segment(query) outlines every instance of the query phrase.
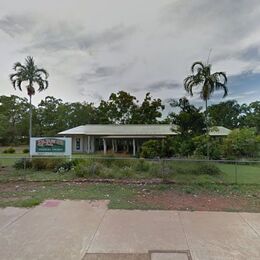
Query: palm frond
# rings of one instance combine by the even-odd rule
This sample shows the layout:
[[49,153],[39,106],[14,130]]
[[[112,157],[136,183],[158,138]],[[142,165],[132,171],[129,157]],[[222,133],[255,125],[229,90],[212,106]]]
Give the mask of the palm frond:
[[13,67],[14,70],[17,70],[17,68],[20,69],[25,69],[25,66],[20,63],[21,62],[16,62]]
[[39,69],[36,65],[34,61],[33,57],[29,56],[25,59],[25,65],[23,65],[19,62],[15,63],[13,69],[17,72],[15,73],[10,75],[9,77],[12,84],[15,89],[17,88],[22,91],[22,82],[27,81],[25,82],[29,82],[27,88],[28,95],[32,95],[36,92],[35,91],[33,87],[33,83],[35,83],[39,86],[38,91],[42,91],[48,87],[48,83],[47,79],[49,75],[47,71],[45,69],[41,68]]
[[39,74],[43,73],[41,74],[44,74],[46,80],[49,76],[48,72],[44,69],[37,69],[36,68],[35,73]]
[[199,61],[195,62],[194,62],[191,67],[191,72],[194,73],[195,68],[198,67],[198,69],[204,69],[205,65],[204,66],[203,62]]
[[227,78],[226,73],[222,72],[216,72],[212,75],[214,75],[214,74],[218,76],[218,77],[220,81],[220,77],[223,81],[223,84],[227,84],[228,79]]
[[216,90],[223,90],[224,91],[223,98],[227,96],[228,94],[228,89],[226,85],[222,83],[218,82],[216,84]]

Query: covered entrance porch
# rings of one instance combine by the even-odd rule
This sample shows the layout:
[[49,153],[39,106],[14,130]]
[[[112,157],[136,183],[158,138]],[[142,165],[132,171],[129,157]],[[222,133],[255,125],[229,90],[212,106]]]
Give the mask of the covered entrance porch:
[[106,154],[108,150],[112,151],[112,153],[125,152],[132,154],[133,156],[137,156],[135,155],[140,152],[140,149],[143,143],[149,140],[156,139],[163,139],[166,137],[164,136],[105,136],[107,137],[102,137],[103,143],[103,153]]

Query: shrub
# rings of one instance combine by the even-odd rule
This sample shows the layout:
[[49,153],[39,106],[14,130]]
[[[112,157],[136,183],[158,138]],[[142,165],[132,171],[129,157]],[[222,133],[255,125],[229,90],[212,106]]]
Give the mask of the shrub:
[[31,159],[23,158],[18,160],[14,163],[13,167],[18,170],[23,169],[33,168],[32,167],[32,162],[29,160]]
[[10,147],[6,149],[3,151],[3,153],[8,154],[12,154],[16,152],[16,150],[14,148]]
[[84,162],[76,166],[75,169],[76,176],[81,177],[92,177],[94,178],[99,176],[104,169],[104,166],[100,163],[95,161],[89,160],[85,161]]
[[184,162],[173,162],[169,164],[170,172],[170,173],[175,174],[183,174],[183,175],[187,174],[187,175],[191,174],[196,175],[217,175],[221,173],[220,169],[215,165],[211,163],[197,162],[188,162],[182,161]]
[[25,154],[29,153],[29,149],[28,148],[24,148],[26,149],[23,149],[23,153]]
[[213,164],[208,164],[208,163],[206,164],[202,163],[200,164],[194,169],[192,171],[193,174],[204,175],[218,175],[222,172],[221,171],[217,166]]
[[36,170],[45,170],[46,168],[46,162],[45,160],[47,159],[39,158],[34,158],[32,161],[32,168],[34,168]]
[[58,166],[59,165],[64,162],[64,159],[56,158],[33,158],[32,161],[32,168],[34,168],[36,170],[56,170]]
[[119,170],[118,177],[119,179],[130,178],[134,177],[135,174],[134,173],[133,169],[130,167],[126,167],[128,166],[124,167]]
[[136,171],[143,172],[149,171],[150,167],[150,166],[149,162],[148,162],[141,158],[142,159],[140,159],[136,162],[135,163],[134,168]]
[[223,148],[225,156],[228,157],[234,157],[232,158],[241,157],[257,157],[259,152],[260,147],[259,146],[259,137],[256,133],[255,129],[253,128],[244,128],[242,129],[236,129],[231,132],[225,139],[223,144]]
[[162,145],[161,141],[154,140],[150,140],[144,143],[143,144],[141,148],[141,157],[146,158],[153,158],[160,157],[162,154]]
[[81,161],[77,159],[69,161],[64,161],[58,164],[55,169],[56,172],[60,172],[61,173],[69,171],[74,169]]
[[222,155],[222,146],[218,140],[215,140],[205,135],[201,135],[201,136],[194,137],[193,140],[194,143],[196,148],[194,152],[194,155],[199,158],[202,158],[207,156],[207,151],[208,141],[209,143],[209,157],[216,160],[219,159],[221,159]]

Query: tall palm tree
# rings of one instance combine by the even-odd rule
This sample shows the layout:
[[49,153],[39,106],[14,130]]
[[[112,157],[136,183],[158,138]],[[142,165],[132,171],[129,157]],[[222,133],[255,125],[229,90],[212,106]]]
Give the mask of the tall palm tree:
[[29,96],[30,104],[29,135],[29,141],[32,136],[32,97],[35,93],[35,90],[34,85],[37,84],[38,86],[38,91],[40,92],[44,90],[48,87],[48,82],[47,80],[49,75],[47,71],[46,70],[42,68],[38,68],[34,61],[33,57],[29,56],[25,59],[25,64],[23,65],[19,62],[15,63],[13,68],[16,72],[10,75],[10,79],[15,90],[17,87],[21,92],[22,90],[22,83],[25,82],[28,96]]
[[[206,121],[207,133],[209,136],[208,117],[208,101],[213,93],[217,90],[222,90],[224,91],[223,98],[227,96],[228,92],[228,89],[226,85],[227,83],[227,78],[226,73],[222,72],[219,72],[211,73],[211,64],[205,64],[199,61],[192,63],[191,69],[192,75],[190,75],[184,79],[184,87],[187,92],[192,96],[193,96],[193,89],[196,87],[201,87],[200,95],[201,99],[205,101],[206,113]],[[209,144],[208,142],[207,152],[207,156],[209,159]]]

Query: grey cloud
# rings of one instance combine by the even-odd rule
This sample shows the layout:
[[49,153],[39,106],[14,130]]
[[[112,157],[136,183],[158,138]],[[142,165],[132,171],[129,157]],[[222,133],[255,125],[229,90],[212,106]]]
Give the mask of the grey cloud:
[[83,73],[77,77],[76,81],[78,82],[76,83],[82,84],[86,82],[93,82],[102,80],[109,77],[115,76],[119,76],[121,75],[130,68],[133,64],[132,62],[127,64],[122,64],[119,66],[98,66],[94,68],[92,72],[89,72]]
[[165,90],[169,90],[181,88],[181,84],[176,82],[177,81],[167,80],[159,80],[161,81],[156,81],[145,86],[146,87],[136,88],[137,87],[129,89],[134,92],[147,91],[156,92]]
[[9,36],[14,37],[28,32],[34,25],[34,20],[32,17],[28,16],[14,16],[8,15],[10,16],[6,16],[0,19],[0,30],[1,30],[8,34]]
[[238,53],[237,54],[238,57],[243,60],[250,61],[255,60],[259,60],[260,58],[260,50],[259,46],[251,46],[247,48]]
[[147,86],[146,89],[150,91],[155,91],[168,90],[176,88],[180,88],[181,86],[180,84],[174,81],[164,80],[166,81],[162,80],[161,81],[157,81]]
[[31,49],[38,50],[52,51],[67,50],[81,50],[85,51],[92,47],[101,47],[105,46],[112,47],[120,42],[127,37],[133,34],[136,28],[132,27],[126,27],[122,25],[115,26],[106,30],[102,32],[92,33],[87,33],[83,27],[74,25],[72,26],[65,23],[60,23],[39,31],[33,36],[32,44],[21,51],[26,52]]
[[257,45],[253,44],[248,47],[243,49],[233,50],[232,52],[219,54],[218,55],[214,55],[211,60],[212,60],[213,63],[216,62],[227,59],[234,58],[244,61],[259,61],[260,57],[260,45]]
[[183,28],[183,32],[191,30],[205,36],[210,37],[214,36],[216,41],[219,42],[227,41],[229,42],[249,34],[253,29],[257,29],[259,17],[257,13],[254,13],[255,7],[259,4],[259,0],[251,0],[250,3],[246,0],[238,0],[234,1],[226,0],[219,0],[215,2],[208,0],[202,0],[190,1],[178,0],[180,1],[175,1],[167,5],[162,9],[161,16],[161,22],[165,24],[169,24],[174,28]]
[[79,94],[84,97],[90,97],[95,100],[100,101],[103,99],[102,95],[98,92],[89,91],[89,89],[82,87],[80,87],[79,90]]
[[136,27],[127,27],[120,25],[119,26],[115,26],[102,32],[102,33],[94,35],[82,35],[78,40],[79,47],[82,49],[87,49],[92,46],[95,45],[112,45],[122,40],[130,35],[131,35],[136,31]]

